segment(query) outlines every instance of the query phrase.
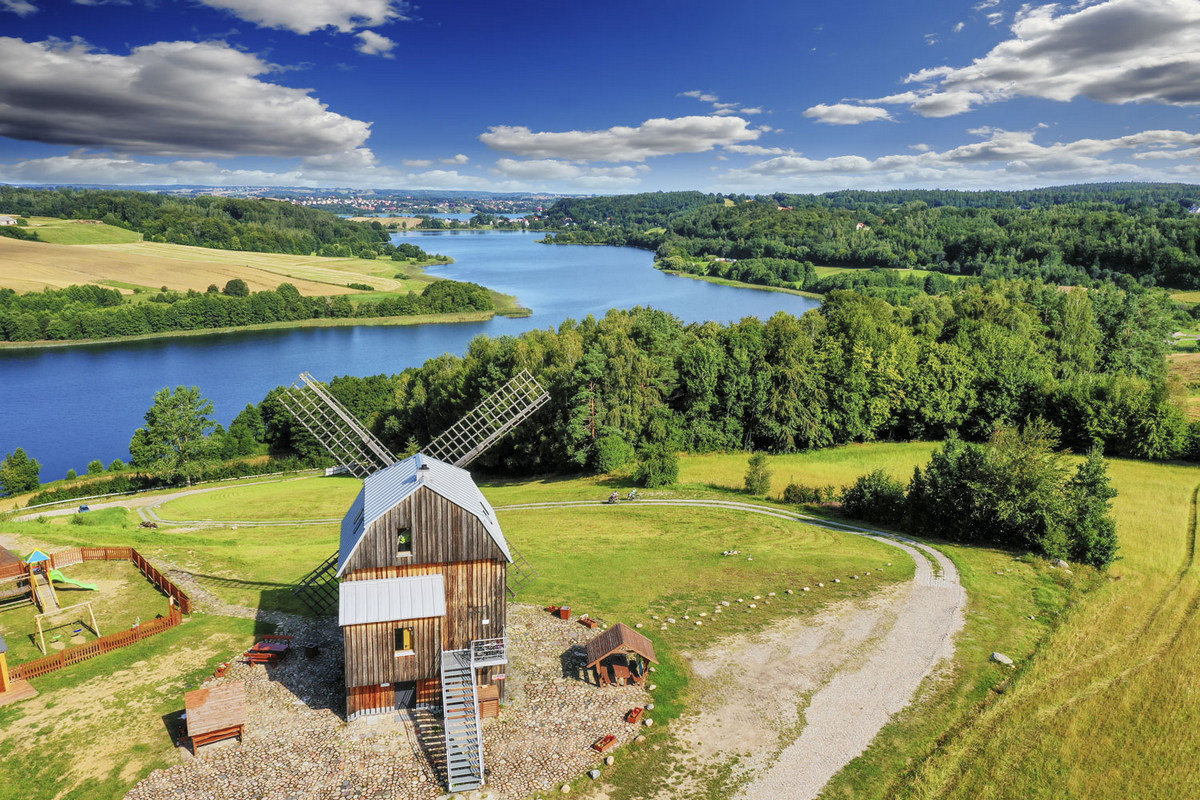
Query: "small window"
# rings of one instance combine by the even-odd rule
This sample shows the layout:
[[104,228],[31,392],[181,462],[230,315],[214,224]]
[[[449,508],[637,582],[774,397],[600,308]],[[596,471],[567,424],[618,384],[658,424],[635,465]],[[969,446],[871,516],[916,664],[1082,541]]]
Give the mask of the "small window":
[[413,628],[397,628],[394,632],[394,655],[398,657],[401,656],[414,654],[414,649]]
[[403,556],[408,556],[412,554],[412,531],[411,527],[400,527],[397,531],[396,542],[397,554]]

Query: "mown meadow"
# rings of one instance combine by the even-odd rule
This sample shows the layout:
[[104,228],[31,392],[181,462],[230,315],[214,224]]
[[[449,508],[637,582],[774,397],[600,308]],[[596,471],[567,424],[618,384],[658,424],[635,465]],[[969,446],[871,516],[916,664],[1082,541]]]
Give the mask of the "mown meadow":
[[[1068,573],[1035,556],[991,548],[938,544],[955,561],[969,596],[968,615],[953,662],[926,683],[914,705],[896,717],[866,752],[825,788],[825,797],[1182,797],[1200,794],[1200,779],[1190,766],[1200,712],[1194,693],[1200,584],[1194,567],[1195,491],[1200,471],[1183,465],[1111,460],[1122,557],[1106,574],[1080,567]],[[734,632],[752,632],[783,616],[805,614],[911,576],[912,564],[897,551],[846,533],[730,510],[599,504],[615,488],[624,494],[633,483],[620,475],[520,480],[480,477],[510,539],[541,575],[517,599],[537,605],[564,604],[610,621],[645,622],[661,654],[655,717],[667,724],[693,702],[686,653]],[[1,798],[118,797],[141,775],[176,758],[159,717],[181,707],[183,694],[216,662],[245,646],[257,623],[197,613],[185,624],[130,651],[119,651],[36,681],[39,699],[0,710]],[[304,478],[244,486],[171,500],[156,510],[162,518],[214,520],[209,527],[138,529],[135,514],[112,514],[104,525],[76,526],[68,521],[1,523],[0,534],[62,548],[87,541],[135,547],[152,559],[188,569],[222,601],[302,613],[287,587],[336,548],[336,524],[259,526],[255,522],[338,517],[358,488],[354,479]],[[855,445],[768,459],[774,478],[771,499],[742,493],[746,453],[684,456],[677,485],[646,496],[723,498],[774,504],[784,484],[841,485],[876,467],[903,479],[928,459],[934,443]],[[611,799],[643,797],[644,788],[672,777],[670,724],[649,730],[649,746],[626,752],[606,775],[605,791]],[[725,598],[778,592],[760,611],[660,632],[649,617],[687,614]],[[873,578],[840,584],[823,595],[786,596],[785,588],[865,568]],[[80,686],[114,687],[130,702],[79,703]],[[107,772],[72,755],[78,742],[105,753]],[[552,501],[596,501],[583,508],[509,509],[505,506]],[[714,778],[702,796],[721,798],[729,786]],[[992,651],[1004,652],[1017,662],[1012,670],[990,660]],[[104,731],[128,725],[131,735],[116,743]],[[11,772],[36,761],[31,781]],[[728,548],[754,555],[754,559],[721,557]]]

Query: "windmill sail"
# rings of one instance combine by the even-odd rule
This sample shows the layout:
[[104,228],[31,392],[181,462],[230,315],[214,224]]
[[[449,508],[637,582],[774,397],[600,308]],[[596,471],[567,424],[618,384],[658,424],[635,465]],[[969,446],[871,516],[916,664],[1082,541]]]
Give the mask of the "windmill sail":
[[[308,372],[300,374],[300,380],[279,395],[284,407],[337,459],[357,477],[364,478],[374,472],[397,462],[397,458],[314,378]],[[489,396],[423,450],[429,457],[463,468],[549,401],[549,395],[527,370],[523,370]],[[316,613],[331,613],[337,606],[336,554],[329,558],[291,590]],[[521,586],[538,577],[529,562],[509,544],[513,560],[507,571],[507,591],[513,596]]]
[[423,450],[426,455],[463,468],[476,459],[493,444],[548,402],[549,395],[527,370],[523,370],[483,401]]
[[398,459],[314,378],[308,372],[300,374],[300,379],[279,396],[284,406],[339,462],[347,467],[356,477],[363,478],[377,470],[395,463]]

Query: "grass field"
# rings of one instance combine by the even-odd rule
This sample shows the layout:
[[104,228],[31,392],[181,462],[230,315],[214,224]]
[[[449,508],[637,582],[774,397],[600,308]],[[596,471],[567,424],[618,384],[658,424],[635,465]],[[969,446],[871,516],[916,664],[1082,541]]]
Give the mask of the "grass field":
[[110,244],[136,242],[142,238],[139,233],[122,228],[88,220],[66,220],[50,217],[30,217],[29,228],[36,231],[41,241],[54,244],[74,245],[83,244]]
[[[1081,567],[1070,574],[1036,558],[994,549],[941,545],[957,564],[970,601],[954,664],[924,687],[918,703],[899,715],[866,752],[830,783],[823,796],[866,798],[1135,798],[1200,796],[1200,772],[1193,767],[1200,723],[1200,680],[1199,569],[1194,563],[1196,467],[1112,460],[1122,558],[1106,576]],[[612,489],[629,485],[621,476],[484,481],[481,486],[494,505],[556,500],[596,500],[590,508],[499,511],[507,535],[541,574],[518,599],[538,604],[560,603],[611,620],[648,623],[650,615],[682,615],[733,595],[754,595],[891,560],[896,568],[871,577],[884,583],[910,575],[912,564],[874,542],[774,519],[721,510],[598,505]],[[128,545],[194,572],[209,589],[228,602],[297,611],[286,587],[336,548],[337,525],[140,530],[127,523],[87,528],[66,523],[6,523],[4,531],[63,547],[89,540]],[[263,519],[337,516],[357,488],[355,480],[316,478],[196,496],[164,505],[163,515],[235,519],[257,512]],[[105,757],[120,768],[90,779],[88,798],[118,797],[138,776],[170,755],[164,734],[140,716],[177,703],[188,669],[176,664],[137,679],[124,675],[140,732],[126,746],[104,743]],[[783,615],[812,612],[818,599],[778,596],[760,612],[652,634],[664,663],[657,674],[656,719],[666,722],[691,703],[685,651]],[[876,467],[903,479],[928,458],[933,443],[860,445],[769,459],[776,496],[790,480],[811,485],[841,485]],[[664,785],[670,745],[669,726],[648,731],[651,746],[622,753],[606,779],[611,800],[643,796],[647,785]],[[752,499],[739,491],[748,456],[735,453],[682,458],[679,485],[667,494]],[[200,616],[159,639],[163,646],[137,658],[175,658],[195,645],[198,660],[215,651],[203,636],[227,643],[250,632],[234,620]],[[0,710],[2,770],[32,756],[25,738],[6,734],[53,721],[29,703]],[[68,759],[54,755],[62,774],[42,772],[48,783],[24,782],[22,798],[52,798],[77,778]],[[43,693],[36,703],[74,705],[78,688],[68,669],[35,683]],[[91,737],[108,710],[88,722],[31,734],[53,752],[67,741]],[[77,681],[128,668],[98,659],[75,667]],[[1015,673],[989,660],[995,650],[1016,660]],[[843,582],[836,591],[866,593],[872,584]],[[754,561],[720,557],[730,547],[755,555]]]
[[[1169,356],[1168,361],[1170,375],[1177,380],[1187,416],[1192,420],[1200,419],[1200,352],[1178,352]],[[1194,348],[1194,343],[1188,343]]]

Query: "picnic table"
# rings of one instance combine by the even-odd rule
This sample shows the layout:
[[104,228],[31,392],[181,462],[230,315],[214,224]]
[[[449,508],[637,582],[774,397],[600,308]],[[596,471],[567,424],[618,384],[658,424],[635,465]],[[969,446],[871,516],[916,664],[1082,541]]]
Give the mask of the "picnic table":
[[287,653],[291,646],[293,636],[266,636],[252,646],[246,653],[246,657],[251,664],[262,664],[273,663],[279,660]]

